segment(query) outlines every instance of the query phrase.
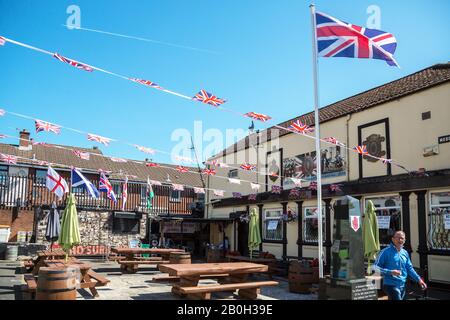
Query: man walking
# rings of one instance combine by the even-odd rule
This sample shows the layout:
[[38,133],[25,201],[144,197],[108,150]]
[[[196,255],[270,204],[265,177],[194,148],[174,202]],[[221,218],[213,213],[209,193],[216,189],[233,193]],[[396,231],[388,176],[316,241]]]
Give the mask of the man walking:
[[406,281],[408,276],[420,284],[423,291],[428,287],[416,272],[413,267],[408,252],[403,247],[405,240],[405,233],[402,231],[396,231],[392,238],[392,242],[389,247],[386,248],[381,251],[375,263],[374,268],[384,276],[383,287],[384,292],[388,295],[389,300],[404,300],[405,292]]

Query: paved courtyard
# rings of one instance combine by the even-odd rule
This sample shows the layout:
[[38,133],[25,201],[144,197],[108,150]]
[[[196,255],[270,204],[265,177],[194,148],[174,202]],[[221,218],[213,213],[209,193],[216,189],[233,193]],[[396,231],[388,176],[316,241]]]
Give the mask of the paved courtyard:
[[[153,282],[152,277],[164,275],[155,268],[151,266],[140,267],[138,273],[134,274],[122,274],[118,263],[114,261],[86,260],[86,262],[90,263],[95,271],[110,280],[107,286],[97,288],[99,294],[99,298],[93,298],[89,292],[82,289],[77,292],[77,300],[177,300],[181,299],[171,294],[171,284],[167,282]],[[13,300],[30,299],[26,294],[22,294],[19,287],[24,284],[21,262],[6,261],[0,260],[0,299]],[[274,277],[274,281],[279,281],[279,286],[271,287],[262,287],[261,293],[258,297],[259,300],[316,300],[318,296],[311,294],[304,294],[290,293],[288,289],[288,283],[286,278],[278,277]],[[212,299],[217,300],[235,300],[239,299],[237,294],[232,294],[228,292],[221,292],[212,294]],[[205,284],[212,284],[217,283],[213,280],[201,280],[200,283]],[[267,277],[262,276],[253,278],[256,280],[267,280]]]

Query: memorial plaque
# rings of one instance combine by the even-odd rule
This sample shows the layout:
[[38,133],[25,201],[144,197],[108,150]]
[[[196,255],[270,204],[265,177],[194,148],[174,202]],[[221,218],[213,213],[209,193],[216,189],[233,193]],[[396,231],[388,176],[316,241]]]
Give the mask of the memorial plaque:
[[378,298],[377,286],[370,281],[365,281],[367,282],[360,282],[352,283],[351,295],[351,299],[354,300],[377,300]]

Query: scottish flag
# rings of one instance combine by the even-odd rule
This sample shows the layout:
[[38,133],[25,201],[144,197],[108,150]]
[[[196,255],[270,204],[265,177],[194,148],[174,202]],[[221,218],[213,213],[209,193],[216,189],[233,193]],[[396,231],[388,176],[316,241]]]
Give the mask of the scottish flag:
[[93,183],[89,181],[86,177],[76,169],[72,169],[72,187],[80,187],[84,188],[88,192],[91,197],[97,198],[101,197],[99,192],[96,188]]

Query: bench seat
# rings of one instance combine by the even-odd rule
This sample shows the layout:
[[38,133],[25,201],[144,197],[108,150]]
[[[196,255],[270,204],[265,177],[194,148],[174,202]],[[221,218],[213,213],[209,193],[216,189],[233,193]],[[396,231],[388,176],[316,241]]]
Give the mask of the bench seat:
[[171,262],[167,260],[158,260],[154,261],[142,260],[134,260],[130,261],[120,260],[118,262],[119,264],[128,265],[132,265],[149,264],[153,265],[158,264],[168,264]]
[[95,286],[105,286],[108,282],[109,284],[110,280],[90,269],[87,273],[89,276],[91,278],[97,281],[97,285]]
[[259,288],[263,286],[275,286],[279,284],[278,282],[274,281],[258,281],[260,282],[255,282],[233,283],[217,285],[207,285],[188,287],[182,287],[175,285],[177,289],[182,293],[187,294],[194,293],[217,292],[224,291],[228,291],[240,289],[246,289]]
[[[162,281],[179,281],[181,277],[177,276],[157,276],[152,279],[153,282]],[[227,277],[230,275],[228,274],[216,274],[212,275],[202,275],[201,274],[200,279],[211,279]]]

